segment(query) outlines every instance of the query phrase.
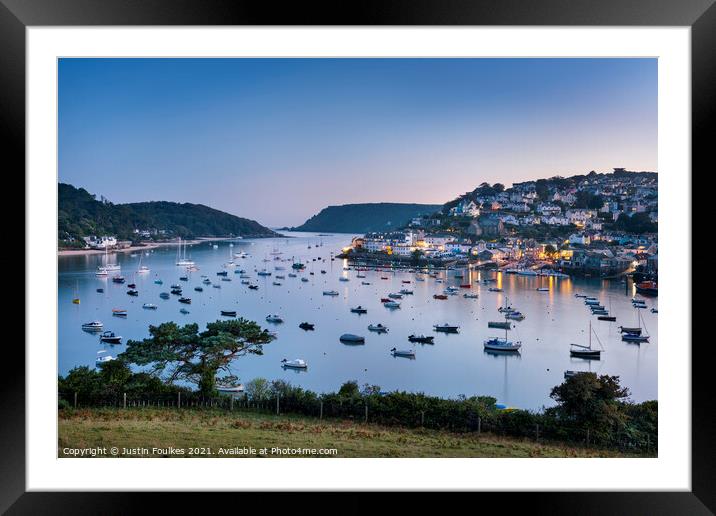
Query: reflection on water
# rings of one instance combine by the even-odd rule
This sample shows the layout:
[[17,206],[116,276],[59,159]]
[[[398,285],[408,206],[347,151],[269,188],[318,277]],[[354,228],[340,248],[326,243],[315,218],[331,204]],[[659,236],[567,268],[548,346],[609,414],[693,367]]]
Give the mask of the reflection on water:
[[[125,349],[126,340],[148,337],[148,325],[171,321],[201,325],[222,318],[220,310],[232,310],[278,333],[278,339],[265,347],[263,356],[246,356],[235,361],[231,371],[245,382],[254,378],[283,379],[316,391],[337,390],[343,381],[354,380],[392,390],[420,391],[440,396],[491,395],[507,405],[531,409],[551,404],[549,389],[563,381],[564,370],[587,371],[620,376],[635,401],[657,398],[657,314],[641,309],[643,322],[651,337],[650,343],[630,344],[621,341],[618,325],[636,326],[637,315],[631,304],[632,287],[619,281],[520,276],[481,271],[463,271],[463,279],[455,277],[455,271],[439,272],[443,284],[428,276],[417,282],[413,273],[360,272],[343,270],[349,263],[330,257],[350,241],[351,235],[322,236],[298,232],[289,238],[236,241],[232,248],[225,242],[190,245],[187,253],[200,269],[189,273],[176,265],[176,247],[161,247],[141,255],[141,264],[150,268],[150,273],[138,274],[140,255],[121,253],[108,258],[121,264],[125,285],[94,276],[96,268],[107,260],[101,255],[59,257],[59,374],[65,374],[78,364],[94,367],[98,349],[106,349],[114,356]],[[484,351],[482,342],[489,337],[505,337],[505,330],[487,328],[487,322],[504,320],[496,309],[507,302],[527,316],[508,332],[508,339],[523,341],[520,354]],[[589,319],[605,349],[599,362],[569,357],[569,343],[587,343]],[[120,345],[102,344],[97,334],[82,331],[81,324],[97,319],[123,339]],[[597,297],[618,322],[597,321],[575,292]],[[248,258],[233,258],[237,270],[243,269],[259,290],[250,290],[230,268],[225,282],[217,274],[234,253],[247,252]],[[400,309],[386,309],[379,300],[406,287],[415,293],[402,296]],[[176,295],[164,300],[158,296],[180,282],[191,305],[180,304]],[[469,281],[473,286],[443,300],[432,299],[449,286],[458,286]],[[308,370],[281,368],[283,358],[307,360]],[[447,323],[460,325],[458,334],[433,332],[433,325]],[[338,339],[345,332],[365,337],[365,344],[344,344]],[[412,334],[435,335],[434,344],[411,343],[406,338]],[[392,356],[389,351],[393,348],[415,350],[415,360]],[[293,259],[306,263],[306,270],[289,277]],[[369,332],[366,326],[381,323],[390,329],[387,333]],[[267,323],[264,318],[271,313],[283,317],[284,323]],[[136,283],[137,297],[126,295],[128,283]],[[112,316],[112,309],[128,309],[126,318]],[[313,332],[298,328],[301,322],[315,323]],[[367,314],[352,313],[350,309],[360,305],[368,309]],[[273,276],[256,276],[261,269],[271,270]],[[336,290],[339,296],[323,296],[323,290]],[[462,297],[465,292],[479,294],[477,299]],[[142,309],[144,303],[157,304],[157,309]],[[71,302],[76,291],[82,302],[76,305]],[[203,275],[220,289],[202,283]],[[491,286],[502,288],[505,292],[489,292]],[[536,291],[537,287],[549,287],[550,291]],[[649,309],[657,301],[649,299]],[[189,281],[178,280],[186,274]]]

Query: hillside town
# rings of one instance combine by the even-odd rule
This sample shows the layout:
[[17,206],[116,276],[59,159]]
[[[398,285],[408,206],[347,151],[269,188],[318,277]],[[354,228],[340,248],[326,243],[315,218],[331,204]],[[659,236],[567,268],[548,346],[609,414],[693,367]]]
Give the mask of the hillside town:
[[608,277],[639,270],[645,277],[656,277],[658,270],[658,174],[651,172],[631,172],[617,167],[612,173],[600,174],[595,172],[568,178],[557,177],[513,184],[511,188],[485,183],[445,204],[442,210],[414,218],[404,227],[389,233],[370,233],[354,239],[348,253],[355,257],[434,263],[464,262],[515,269],[547,269],[567,274]]

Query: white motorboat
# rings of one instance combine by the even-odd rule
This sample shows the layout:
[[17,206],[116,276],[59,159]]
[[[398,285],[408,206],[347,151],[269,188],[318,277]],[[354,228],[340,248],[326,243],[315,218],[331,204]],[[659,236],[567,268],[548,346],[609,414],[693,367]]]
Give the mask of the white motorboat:
[[299,369],[307,369],[307,363],[302,359],[298,359],[290,360],[284,359],[280,362],[282,362],[282,367],[286,368]]
[[109,362],[116,359],[115,358],[114,356],[108,355],[106,350],[101,350],[97,352],[96,364],[98,365]]
[[380,333],[384,333],[389,331],[388,328],[380,323],[376,324],[372,324],[368,326],[368,330],[374,332]]
[[332,290],[330,291],[323,291],[323,295],[326,296],[337,296],[340,294],[336,291]]
[[267,323],[268,322],[277,323],[282,323],[283,321],[283,319],[278,315],[274,315],[276,314],[272,315],[268,315],[266,318]]
[[82,324],[82,329],[88,331],[97,331],[102,329],[104,324],[100,321],[93,321],[91,322]]
[[383,306],[387,308],[400,308],[400,303],[399,303],[395,301],[388,301],[384,303],[383,302]]
[[412,350],[399,350],[395,348],[391,348],[391,354],[396,357],[416,358],[415,357],[415,352]]
[[157,305],[156,304],[148,303],[144,303],[143,306],[144,309],[149,309],[153,310],[157,309]]
[[220,392],[227,393],[237,393],[244,392],[244,386],[241,384],[234,386],[229,386],[217,385],[216,389]]
[[484,341],[484,349],[488,350],[499,351],[506,351],[513,352],[518,351],[521,347],[521,342],[517,341],[517,342],[510,341],[506,338],[502,338],[494,337],[495,338],[488,339]]

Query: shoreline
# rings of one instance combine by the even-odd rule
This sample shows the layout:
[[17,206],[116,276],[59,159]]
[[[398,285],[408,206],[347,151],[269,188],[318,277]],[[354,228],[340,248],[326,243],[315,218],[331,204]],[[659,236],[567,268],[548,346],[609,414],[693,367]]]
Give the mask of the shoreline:
[[[216,241],[240,240],[236,237],[200,237],[192,240],[180,241],[154,242],[147,242],[142,244],[120,249],[109,249],[107,254],[133,252],[154,249],[161,247],[184,245],[195,245],[207,242]],[[105,250],[95,249],[57,249],[57,256],[70,256],[93,255],[104,254]],[[274,237],[267,237],[251,236],[240,239],[263,238],[276,238]]]

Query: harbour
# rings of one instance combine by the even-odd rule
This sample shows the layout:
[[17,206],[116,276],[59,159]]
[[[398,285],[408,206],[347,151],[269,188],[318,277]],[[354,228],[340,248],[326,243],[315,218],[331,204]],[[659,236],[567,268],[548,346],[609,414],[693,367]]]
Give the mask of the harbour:
[[[62,375],[77,366],[95,367],[100,356],[115,356],[125,349],[127,340],[147,338],[149,326],[165,322],[205,324],[218,319],[241,317],[255,321],[276,335],[276,339],[264,347],[263,355],[240,357],[231,367],[242,383],[256,378],[283,379],[317,392],[332,391],[346,381],[380,386],[383,391],[402,390],[447,397],[489,395],[510,406],[533,410],[552,405],[550,389],[562,381],[566,371],[618,375],[636,402],[657,398],[657,298],[640,295],[630,280],[517,274],[450,264],[429,271],[405,264],[401,267],[358,264],[337,257],[356,235],[289,232],[286,237],[199,242],[187,245],[184,259],[195,264],[178,266],[176,246],[156,247],[110,257],[121,269],[99,277],[95,272],[107,259],[101,254],[59,256],[59,324],[58,373]],[[598,361],[571,356],[570,345],[587,343],[590,322],[604,349]],[[98,333],[82,328],[82,324],[101,320],[104,329],[122,337],[121,343],[102,342]],[[639,325],[648,331],[649,341],[625,341],[619,328]],[[593,297],[615,320],[600,320],[579,296]],[[505,351],[484,344],[495,339],[522,343],[518,349]],[[507,318],[499,309],[509,304],[523,317]],[[364,338],[360,345],[340,339],[346,334]],[[178,285],[180,294],[166,298],[167,285]],[[490,328],[488,323],[509,321],[510,329]],[[648,310],[641,310],[632,303],[633,298],[643,299]],[[439,325],[457,325],[456,331],[440,331]],[[125,284],[112,280],[119,275],[127,279]],[[129,283],[137,295],[127,295]]]

